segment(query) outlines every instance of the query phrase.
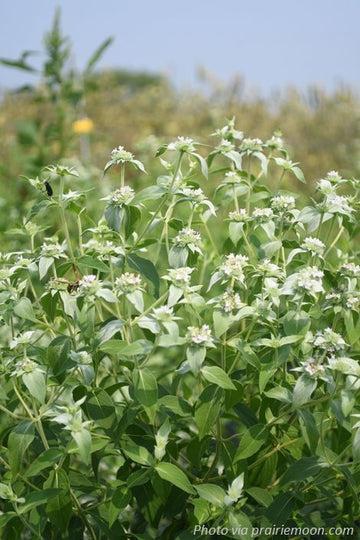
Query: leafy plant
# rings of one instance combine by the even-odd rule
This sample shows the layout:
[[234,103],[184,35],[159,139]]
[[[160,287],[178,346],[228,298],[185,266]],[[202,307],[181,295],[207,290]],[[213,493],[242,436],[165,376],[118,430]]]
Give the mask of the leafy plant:
[[[29,248],[4,255],[1,273],[2,361],[0,404],[1,484],[2,513],[0,519],[3,538],[86,538],[99,539],[139,538],[192,538],[196,525],[242,527],[242,533],[228,533],[231,538],[252,538],[251,527],[294,526],[355,526],[359,518],[360,448],[359,408],[360,268],[358,264],[359,180],[342,178],[333,170],[317,183],[315,198],[304,208],[298,204],[298,194],[280,189],[285,178],[304,183],[302,171],[290,158],[278,133],[265,142],[244,137],[231,121],[213,135],[218,139],[205,157],[203,146],[184,136],[157,149],[163,172],[155,182],[136,192],[125,180],[130,166],[140,175],[146,174],[143,164],[121,146],[114,149],[104,170],[119,170],[119,187],[98,202],[92,186],[84,188],[79,172],[63,165],[47,166],[37,178],[27,178],[38,194],[24,224]],[[96,222],[84,203],[93,199],[104,207],[103,217]],[[53,236],[46,237],[47,223],[56,213],[59,225]],[[218,185],[214,195],[204,193],[209,178]],[[269,174],[278,179],[275,193],[266,184]]]

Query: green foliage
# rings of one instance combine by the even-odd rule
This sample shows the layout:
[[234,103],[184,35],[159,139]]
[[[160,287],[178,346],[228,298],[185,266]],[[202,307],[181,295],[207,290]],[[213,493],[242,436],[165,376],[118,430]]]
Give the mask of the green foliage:
[[[0,380],[1,498],[3,538],[79,538],[84,534],[94,539],[178,537],[192,533],[196,525],[232,527],[255,528],[289,525],[307,527],[354,526],[359,517],[359,434],[360,350],[358,237],[359,231],[359,180],[343,178],[333,170],[318,181],[312,202],[301,208],[297,194],[281,188],[288,173],[303,183],[303,176],[297,165],[290,162],[280,136],[273,136],[266,142],[245,137],[231,122],[216,132],[218,139],[209,150],[183,136],[159,148],[157,159],[164,170],[146,189],[135,190],[125,182],[131,166],[144,175],[144,165],[122,147],[114,148],[105,169],[119,172],[119,187],[106,195],[80,170],[61,165],[43,168],[38,178],[28,178],[33,197],[21,232],[19,249],[2,255],[0,301],[2,355]],[[199,185],[208,186],[207,176],[217,187],[214,195],[206,194]],[[269,175],[278,181],[274,192],[268,184]],[[43,188],[46,181],[54,189],[51,195]],[[56,221],[56,235],[48,236]]]

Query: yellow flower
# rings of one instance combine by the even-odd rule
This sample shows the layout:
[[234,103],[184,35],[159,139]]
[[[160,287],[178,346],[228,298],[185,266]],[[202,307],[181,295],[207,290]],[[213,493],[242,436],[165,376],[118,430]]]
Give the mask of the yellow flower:
[[94,128],[94,124],[92,120],[91,119],[86,117],[79,120],[73,122],[72,129],[73,127],[73,132],[79,134],[85,134],[90,133],[92,132]]

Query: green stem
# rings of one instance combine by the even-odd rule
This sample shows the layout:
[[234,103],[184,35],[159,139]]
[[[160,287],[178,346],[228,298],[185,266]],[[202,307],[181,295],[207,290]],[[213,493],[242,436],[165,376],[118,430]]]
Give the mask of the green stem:
[[75,267],[77,263],[72,249],[71,241],[69,231],[67,224],[65,215],[63,199],[64,185],[64,176],[60,176],[59,199],[60,218],[64,233],[69,252],[71,260]]

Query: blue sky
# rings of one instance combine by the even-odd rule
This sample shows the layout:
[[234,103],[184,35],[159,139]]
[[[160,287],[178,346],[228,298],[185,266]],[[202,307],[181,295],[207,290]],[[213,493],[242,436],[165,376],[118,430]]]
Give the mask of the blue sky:
[[[106,37],[114,36],[115,40],[104,56],[99,67],[116,67],[145,70],[168,74],[178,87],[195,86],[197,68],[202,66],[226,83],[236,72],[244,77],[247,90],[255,89],[266,95],[289,84],[295,84],[303,89],[314,82],[332,91],[341,81],[360,89],[359,57],[360,53],[360,0],[243,0],[132,0],[2,0],[0,4],[0,57],[17,58],[23,50],[42,50],[43,33],[50,28],[56,6],[61,5],[63,30],[72,39],[75,55],[73,61],[80,69],[93,51]],[[0,87],[11,87],[34,81],[30,76],[0,66]]]

